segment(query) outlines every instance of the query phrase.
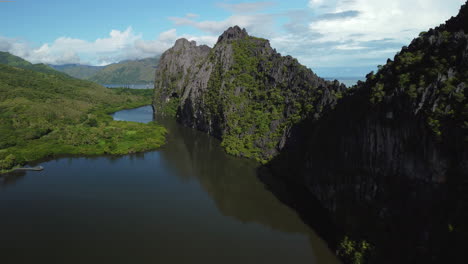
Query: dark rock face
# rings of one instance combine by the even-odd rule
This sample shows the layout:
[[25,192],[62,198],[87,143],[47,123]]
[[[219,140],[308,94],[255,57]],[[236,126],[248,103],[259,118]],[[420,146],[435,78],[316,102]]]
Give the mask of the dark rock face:
[[468,5],[466,4],[462,6],[460,11],[458,15],[449,19],[445,25],[441,25],[441,29],[447,30],[451,32],[456,32],[461,31],[468,32],[468,22],[467,24],[468,18]]
[[[356,262],[364,251],[362,259],[370,263],[465,263],[468,233],[468,64],[467,56],[468,46],[467,16],[468,9],[465,4],[458,16],[450,19],[447,23],[422,35],[405,48],[376,73],[369,74],[365,83],[361,83],[349,91],[333,110],[327,111],[318,121],[311,118],[296,125],[284,151],[267,166],[272,175],[293,185],[306,186],[311,196],[311,201],[317,199],[331,214],[337,229],[343,231],[332,238],[327,238],[346,263]],[[371,250],[362,250],[358,245],[364,241],[371,245]],[[345,248],[350,245],[350,239],[354,244],[353,250],[346,252]]]
[[271,48],[267,40],[249,36],[245,30],[236,26],[228,29],[220,36],[217,43],[213,49],[203,46],[196,46],[195,42],[189,42],[183,39],[176,42],[175,46],[163,54],[156,74],[154,106],[157,113],[165,114],[173,113],[181,124],[204,131],[222,140],[222,144],[228,153],[264,161],[271,159],[285,144],[291,126],[309,115],[319,118],[323,111],[334,106],[345,87],[337,82],[328,82],[316,76],[312,71],[301,65],[296,60],[289,56],[284,57]]
[[248,37],[248,34],[245,29],[241,29],[240,27],[236,26],[232,27],[231,27],[227,30],[219,37],[217,42],[240,39],[247,37]]
[[[261,171],[261,177],[267,186],[284,184],[288,188],[282,188],[281,200],[300,212],[304,219],[325,238],[345,263],[465,263],[468,233],[468,8],[465,4],[459,14],[440,26],[422,34],[406,47],[376,73],[369,73],[366,81],[347,91],[337,82],[326,82],[288,56],[283,57],[270,47],[268,41],[252,37],[238,27],[230,28],[221,36],[213,49],[182,40],[164,54],[157,72],[154,106],[157,112],[164,113],[171,109],[181,124],[204,131],[221,139],[227,152],[264,161],[274,158]],[[319,220],[311,212],[317,203],[329,213],[326,220]]]

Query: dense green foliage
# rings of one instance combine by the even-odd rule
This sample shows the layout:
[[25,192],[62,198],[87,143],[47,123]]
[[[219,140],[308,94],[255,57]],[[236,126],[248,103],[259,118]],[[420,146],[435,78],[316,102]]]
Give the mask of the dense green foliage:
[[131,61],[124,61],[119,63],[111,64],[105,67],[99,71],[94,75],[87,79],[101,84],[145,84],[154,83],[155,73],[155,69],[158,63],[158,58],[148,58],[146,59],[137,60]]
[[165,129],[155,124],[144,124],[129,122],[113,121],[108,114],[117,110],[151,104],[151,91],[123,89],[109,89],[90,82],[72,78],[64,74],[47,74],[0,64],[0,170],[4,171],[33,160],[60,154],[121,154],[142,151],[157,148],[164,143]]
[[180,98],[176,97],[171,97],[173,98],[170,98],[168,103],[164,104],[163,109],[162,107],[161,112],[170,117],[176,117],[177,113],[177,110],[180,102]]
[[[258,55],[266,44],[268,40],[252,37],[246,37],[232,42],[234,63],[230,69],[224,73],[220,63],[216,63],[217,67],[212,74],[208,84],[208,91],[204,96],[208,118],[224,118],[225,124],[225,132],[222,138],[222,145],[229,154],[251,158],[264,163],[273,157],[273,152],[266,154],[265,149],[271,150],[275,148],[287,127],[303,119],[314,111],[313,102],[314,98],[313,91],[317,89],[308,84],[300,84],[301,88],[294,91],[290,88],[291,84],[283,83],[276,85],[268,84],[270,71],[282,63],[282,58],[263,55]],[[305,74],[309,70],[295,61],[290,67],[294,69],[282,69],[285,75],[290,71],[295,71],[299,76]],[[293,109],[285,119],[284,111],[288,108]],[[220,88],[223,84],[226,88],[220,94]]]
[[149,84],[154,83],[154,72],[158,62],[158,58],[146,58],[148,59],[121,61],[121,62],[112,64],[105,66],[94,66],[73,64],[65,65],[51,65],[54,69],[79,79],[88,80],[102,84]]
[[[232,44],[234,59],[234,64],[230,70],[226,74],[225,78],[232,79],[232,82],[226,84],[228,93],[227,101],[231,102],[236,109],[235,111],[226,111],[226,122],[227,129],[222,141],[222,145],[229,154],[254,158],[260,161],[265,161],[272,157],[262,157],[262,149],[256,142],[263,139],[274,144],[269,148],[273,148],[279,137],[281,136],[283,127],[278,126],[274,130],[270,130],[270,125],[272,121],[281,119],[284,108],[284,98],[279,87],[272,87],[269,89],[265,89],[263,72],[259,72],[259,66],[265,58],[258,56],[252,56],[259,42],[266,41],[265,40],[249,37],[244,39],[236,41]],[[246,90],[242,93],[236,94],[236,87]],[[216,82],[211,87],[212,89],[216,87]],[[267,66],[272,67],[271,62]]]
[[149,102],[150,101],[153,94],[153,89],[134,89],[125,87],[122,87],[118,88],[112,88],[111,90],[117,94],[118,95],[125,95],[123,96],[132,95],[140,96],[144,97],[144,101],[147,102]]
[[428,125],[433,131],[436,136],[440,137],[450,127],[463,127],[468,135],[468,89],[464,88],[468,85],[468,67],[461,57],[454,54],[463,54],[466,44],[467,37],[455,32],[430,30],[432,31],[421,33],[419,37],[413,41],[409,47],[405,47],[395,56],[394,61],[388,60],[387,64],[379,67],[379,71],[375,74],[369,74],[366,84],[370,91],[370,103],[375,104],[383,103],[385,96],[398,95],[405,99],[400,103],[412,104],[407,109],[421,108],[418,111],[426,116]]
[[175,46],[162,55],[160,66],[157,70],[153,105],[157,113],[167,114],[168,110],[172,109],[178,121],[186,126],[198,129],[221,139],[223,148],[232,155],[254,159],[260,162],[268,162],[286,146],[286,140],[291,128],[297,123],[307,118],[318,120],[324,110],[334,107],[346,88],[338,82],[329,82],[317,76],[309,69],[290,56],[283,56],[271,47],[268,40],[249,36],[245,29],[235,26],[226,30],[212,49],[204,45],[198,46],[194,43],[183,39],[177,42]]
[[73,77],[80,79],[87,79],[94,75],[102,69],[105,67],[101,66],[92,66],[88,65],[72,64],[68,64],[64,65],[49,65],[53,68],[58,71],[64,72],[65,73]]
[[352,240],[346,235],[342,240],[338,246],[338,255],[346,261],[353,264],[362,264],[366,263],[365,259],[370,252],[372,246],[365,240],[360,241],[360,242]]

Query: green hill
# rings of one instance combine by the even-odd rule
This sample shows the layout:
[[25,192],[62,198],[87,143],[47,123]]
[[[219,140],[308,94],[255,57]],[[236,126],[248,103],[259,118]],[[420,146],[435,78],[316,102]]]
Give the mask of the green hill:
[[102,69],[105,67],[101,66],[95,66],[76,64],[68,64],[64,65],[48,65],[58,71],[64,72],[65,73],[73,77],[81,79],[87,79],[92,76],[94,75]]
[[112,64],[105,67],[98,72],[94,75],[88,78],[88,79],[97,83],[104,84],[143,84],[154,83],[155,70],[158,64],[159,58],[147,58],[145,59],[128,61],[124,61],[119,63]]
[[52,69],[44,65],[33,65],[22,59],[9,54],[2,53],[1,61],[18,67],[0,64],[0,172],[7,171],[16,166],[30,161],[61,154],[123,154],[157,148],[164,143],[165,129],[155,124],[144,124],[113,121],[108,113],[125,108],[130,108],[150,104],[151,100],[151,94],[144,90],[116,89],[108,89],[92,82],[76,79]]
[[61,73],[55,70],[49,66],[45,64],[39,63],[41,64],[33,64],[17,56],[15,56],[7,52],[1,52],[0,50],[0,64],[3,64],[15,67],[44,73],[53,74],[63,75],[63,73]]

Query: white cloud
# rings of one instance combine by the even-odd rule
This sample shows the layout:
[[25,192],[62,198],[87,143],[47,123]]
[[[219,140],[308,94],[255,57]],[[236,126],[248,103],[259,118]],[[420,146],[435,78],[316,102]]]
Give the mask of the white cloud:
[[324,2],[324,0],[310,0],[309,3],[309,7],[313,7],[312,8],[322,5]]
[[218,36],[211,35],[197,36],[191,35],[185,34],[187,35],[181,35],[180,37],[188,39],[190,41],[196,41],[197,45],[206,45],[212,47],[216,44],[218,37]]
[[160,33],[158,40],[163,42],[166,41],[172,41],[177,38],[177,30],[175,29],[170,29],[170,30]]
[[104,65],[128,59],[136,59],[155,56],[160,54],[172,46],[178,36],[175,28],[161,33],[155,40],[144,40],[141,34],[135,34],[132,28],[128,27],[125,31],[116,30],[112,30],[107,38],[99,38],[91,42],[85,40],[67,37],[59,37],[53,42],[44,44],[39,47],[34,47],[30,44],[20,40],[0,37],[0,50],[9,52],[13,54],[21,57],[33,63],[61,64],[74,63],[80,63],[98,65]]
[[[368,66],[370,70],[378,64],[383,64],[388,58],[392,58],[401,47],[407,44],[422,31],[438,25],[457,13],[464,0],[416,0],[412,1],[400,0],[385,1],[367,0],[308,0],[309,9],[295,10],[286,10],[281,13],[267,13],[257,12],[268,5],[263,2],[236,4],[217,4],[221,7],[231,11],[232,15],[222,20],[203,20],[198,18],[180,17],[170,17],[176,26],[191,26],[208,34],[212,39],[213,44],[217,36],[229,27],[235,25],[246,28],[249,34],[270,39],[272,46],[284,55],[291,55],[298,58],[300,62],[312,68],[331,67],[341,67]],[[283,22],[283,28],[277,27],[279,21]],[[254,11],[248,13],[249,8]]]
[[225,9],[234,13],[252,13],[260,11],[272,6],[276,4],[272,2],[249,2],[247,3],[230,4],[226,3],[218,3],[218,7],[219,6]]
[[367,49],[367,47],[355,45],[349,44],[341,44],[343,45],[338,45],[334,47],[335,49],[340,50],[360,50]]
[[188,18],[197,18],[200,16],[197,14],[191,13],[187,13],[186,16]]
[[[199,44],[214,45],[219,35],[230,26],[238,25],[247,29],[250,35],[271,39],[271,45],[284,55],[291,55],[298,58],[300,62],[313,69],[323,67],[339,67],[368,66],[370,68],[383,63],[404,45],[406,45],[421,32],[438,25],[457,13],[464,0],[396,0],[388,1],[366,0],[308,0],[308,8],[296,10],[286,10],[280,13],[265,12],[266,8],[272,6],[273,2],[255,2],[235,4],[219,3],[218,6],[232,13],[223,19],[213,20],[205,20],[197,14],[187,14],[169,18],[175,27],[161,33],[148,41],[130,27],[124,30],[113,30],[105,37],[91,41],[68,37],[61,37],[52,42],[37,47],[19,39],[0,37],[0,50],[7,51],[32,61],[56,64],[71,63],[88,63],[99,65],[117,62],[121,60],[142,58],[158,55],[172,46],[177,38],[184,37],[190,40],[195,40]],[[201,34],[179,34],[177,30],[178,26],[188,26],[200,30]]]
[[191,26],[212,35],[219,35],[227,29],[232,26],[237,25],[248,30],[251,34],[261,34],[265,35],[274,31],[274,27],[273,26],[275,22],[275,15],[265,14],[239,15],[236,14],[229,17],[224,20],[216,21],[211,20],[199,21],[191,19],[184,17],[170,17],[169,19],[177,26]]
[[300,62],[314,69],[340,67],[368,67],[369,71],[379,64],[384,64],[388,58],[393,58],[396,52],[400,50],[403,45],[407,45],[421,32],[437,26],[458,13],[460,7],[466,0],[415,0],[411,1],[401,0],[384,1],[368,0],[309,0],[307,13],[300,15],[291,16],[289,22],[285,24],[286,34],[271,37],[272,46],[280,51],[298,58]]
[[[383,1],[367,0],[339,0],[334,7],[329,8],[324,11],[333,14],[341,13],[353,10],[359,12],[356,16],[339,19],[314,21],[310,23],[310,30],[324,35],[317,41],[339,41],[343,42],[350,41],[367,41],[380,40],[386,38],[391,38],[404,43],[408,42],[422,31],[438,25],[457,13],[460,6],[464,1],[462,0],[416,0],[412,1],[402,0]],[[310,5],[321,2],[318,0],[310,0]]]

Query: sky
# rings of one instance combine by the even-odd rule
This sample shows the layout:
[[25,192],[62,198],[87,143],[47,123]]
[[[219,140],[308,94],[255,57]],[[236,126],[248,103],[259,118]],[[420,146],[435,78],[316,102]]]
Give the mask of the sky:
[[420,33],[438,25],[457,14],[460,7],[466,0],[337,0],[239,1],[216,0],[212,1],[178,0],[163,1],[155,0],[74,0],[17,0],[13,1],[0,1],[0,15],[2,22],[0,29],[0,51],[7,51],[34,63],[63,64],[75,63],[93,65],[104,65],[130,59],[137,59],[158,56],[173,45],[176,39],[183,37],[212,47],[220,34],[230,26],[238,25],[246,29],[250,35],[269,39],[272,47],[283,55],[291,55],[322,77],[361,77],[385,62]]

